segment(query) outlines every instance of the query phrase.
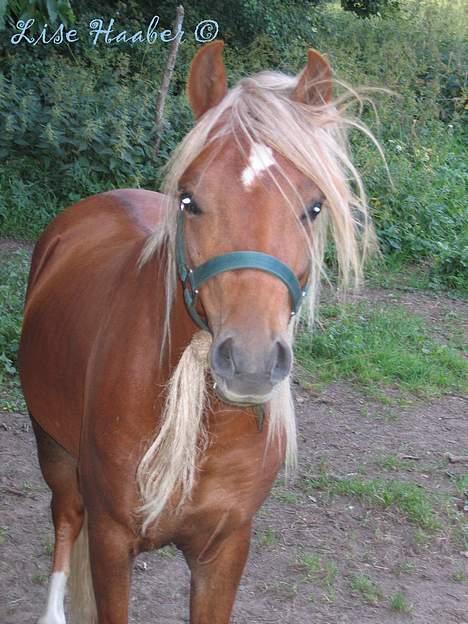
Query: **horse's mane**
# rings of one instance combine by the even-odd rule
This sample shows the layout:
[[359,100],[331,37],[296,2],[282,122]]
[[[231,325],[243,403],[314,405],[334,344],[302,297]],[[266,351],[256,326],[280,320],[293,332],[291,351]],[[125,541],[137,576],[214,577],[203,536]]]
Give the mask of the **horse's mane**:
[[[167,265],[166,285],[167,303],[165,326],[165,337],[169,336],[169,321],[176,283],[176,270],[174,256],[179,180],[190,165],[206,147],[221,138],[231,135],[236,139],[240,150],[246,152],[246,161],[252,143],[265,144],[278,152],[318,186],[326,198],[325,209],[314,223],[310,249],[313,260],[311,280],[306,308],[308,321],[313,321],[316,300],[323,271],[323,260],[327,231],[331,230],[338,262],[339,274],[343,286],[356,286],[361,277],[363,261],[370,246],[375,240],[367,209],[366,197],[361,177],[351,161],[347,138],[347,129],[357,128],[367,135],[381,152],[379,145],[365,125],[348,114],[350,102],[358,100],[362,105],[362,98],[356,91],[339,83],[345,92],[332,103],[320,105],[303,104],[290,99],[299,78],[272,71],[265,71],[241,80],[232,88],[218,105],[209,110],[186,136],[175,150],[166,166],[166,174],[162,186],[167,202],[166,217],[161,227],[148,238],[140,260],[141,264],[147,262],[159,248],[164,240],[168,242],[169,261]],[[288,181],[292,196],[298,194],[285,172],[280,170],[281,179]],[[279,188],[279,179],[273,169],[267,171]],[[283,191],[284,198],[292,210],[292,202]]]
[[[332,103],[319,105],[303,104],[292,100],[291,96],[299,79],[269,70],[241,80],[219,104],[205,113],[172,154],[162,188],[167,202],[164,221],[161,227],[148,237],[140,259],[141,264],[146,263],[161,248],[167,249],[166,304],[163,345],[168,343],[170,315],[176,286],[175,241],[180,179],[192,162],[210,145],[222,138],[232,135],[247,158],[253,143],[264,144],[277,151],[317,185],[326,198],[325,209],[311,227],[310,251],[312,259],[312,270],[306,307],[308,319],[312,322],[323,269],[323,262],[327,232],[331,229],[342,285],[357,285],[361,276],[362,262],[374,237],[368,214],[365,194],[361,178],[352,163],[347,141],[347,129],[359,128],[380,148],[368,128],[347,113],[351,101],[362,98],[352,89],[344,88],[344,94]],[[196,349],[189,344],[169,383],[162,428],[143,457],[138,470],[138,479],[144,503],[142,509],[145,528],[157,518],[177,487],[181,493],[179,506],[189,497],[195,480],[197,460],[201,453],[200,440],[204,438],[203,422],[205,387],[205,368],[200,364]],[[270,403],[268,444],[275,440],[285,447],[286,466],[294,467],[296,460],[296,441],[294,412],[289,381],[285,379]],[[287,205],[294,210],[291,198],[299,195],[285,172],[280,170],[281,181],[286,180],[289,188],[286,194],[274,169],[266,170],[282,193]],[[173,451],[177,440],[180,456]],[[292,340],[296,320],[290,326]]]

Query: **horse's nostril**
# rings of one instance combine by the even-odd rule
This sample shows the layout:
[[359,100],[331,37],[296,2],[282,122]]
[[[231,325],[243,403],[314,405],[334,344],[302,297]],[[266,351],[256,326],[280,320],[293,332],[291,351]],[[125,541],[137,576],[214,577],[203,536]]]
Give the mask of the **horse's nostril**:
[[290,371],[292,359],[290,346],[282,340],[278,340],[275,345],[275,357],[273,366],[271,370],[271,380],[274,384],[284,379]]
[[230,336],[226,338],[221,338],[212,346],[211,365],[214,373],[225,380],[229,380],[231,385],[235,378],[239,383],[246,384],[251,388],[255,386],[273,385],[283,380],[289,374],[292,360],[291,348],[285,340],[279,338],[262,349],[254,350],[251,343],[246,344],[235,337]]
[[229,378],[233,376],[235,371],[235,368],[233,356],[233,338],[227,338],[215,346],[212,355],[212,364],[214,371],[225,378]]

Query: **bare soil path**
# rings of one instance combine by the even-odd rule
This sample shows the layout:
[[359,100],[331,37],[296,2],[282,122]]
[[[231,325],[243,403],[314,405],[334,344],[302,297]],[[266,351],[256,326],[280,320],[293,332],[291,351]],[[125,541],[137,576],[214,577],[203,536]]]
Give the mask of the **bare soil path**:
[[[346,384],[333,384],[315,400],[299,389],[297,393],[300,449],[300,476],[294,485],[286,486],[279,482],[257,519],[250,559],[241,585],[233,622],[237,624],[344,624],[413,622],[423,624],[461,624],[467,621],[468,559],[454,525],[447,520],[441,529],[427,534],[396,510],[371,507],[354,499],[305,489],[301,475],[323,473],[342,476],[357,475],[361,478],[410,479],[446,501],[454,514],[461,501],[454,484],[455,475],[463,473],[463,465],[449,463],[444,453],[464,454],[468,439],[468,424],[464,398],[454,396],[395,409],[380,406]],[[5,413],[0,415],[1,477],[0,539],[2,599],[0,605],[0,623],[20,624],[33,623],[44,605],[52,536],[48,505],[50,496],[38,470],[32,433],[26,415]],[[167,624],[187,622],[189,576],[180,555],[169,549],[140,557],[135,570],[131,621],[140,624]],[[379,587],[378,597],[368,599],[353,584],[353,579],[367,574]],[[411,610],[408,615],[390,608],[390,599],[398,592],[404,592]],[[404,467],[386,468],[387,456],[418,458],[402,460]]]

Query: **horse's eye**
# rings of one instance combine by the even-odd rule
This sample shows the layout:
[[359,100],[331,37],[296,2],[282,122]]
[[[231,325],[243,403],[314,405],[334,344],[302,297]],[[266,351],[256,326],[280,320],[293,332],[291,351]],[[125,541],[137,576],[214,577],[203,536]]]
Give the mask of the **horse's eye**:
[[314,220],[321,211],[322,209],[322,202],[318,201],[312,204],[302,216],[302,219],[305,220],[308,218],[310,220]]
[[190,214],[194,215],[198,215],[202,213],[200,209],[189,193],[182,193],[180,196],[180,209],[186,211]]

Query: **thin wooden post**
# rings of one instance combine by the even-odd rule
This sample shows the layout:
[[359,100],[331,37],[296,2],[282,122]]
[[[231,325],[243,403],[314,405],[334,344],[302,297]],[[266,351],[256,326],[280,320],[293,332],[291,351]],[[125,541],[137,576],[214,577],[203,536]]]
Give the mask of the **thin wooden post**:
[[184,7],[181,5],[176,8],[176,18],[174,24],[175,37],[172,41],[161,85],[156,102],[156,130],[155,157],[158,157],[163,127],[163,117],[165,102],[169,88],[175,64],[181,37],[178,34],[182,27],[184,16]]

